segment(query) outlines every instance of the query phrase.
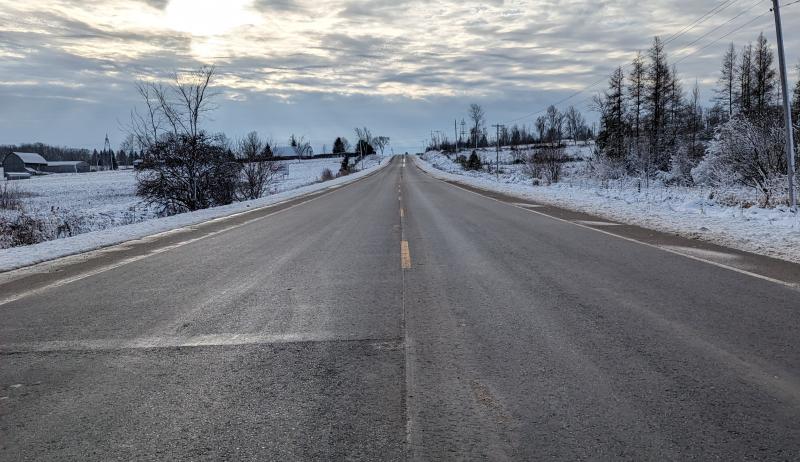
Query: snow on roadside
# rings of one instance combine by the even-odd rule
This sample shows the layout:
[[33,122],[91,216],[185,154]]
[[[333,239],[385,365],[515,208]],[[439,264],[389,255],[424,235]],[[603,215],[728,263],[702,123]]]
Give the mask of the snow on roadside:
[[[54,215],[63,216],[70,219],[73,235],[127,225],[159,217],[158,208],[144,204],[136,194],[136,173],[132,170],[120,170],[87,173],[83,174],[55,174],[34,177],[30,179],[14,183],[13,187],[26,196],[24,197],[25,214],[46,221]],[[270,186],[268,194],[275,194],[315,183],[326,168],[335,173],[339,170],[341,159],[310,159],[295,161],[279,161],[285,167],[286,175],[279,175]],[[10,214],[14,212],[0,211],[0,214]]]
[[442,154],[430,151],[422,158],[415,156],[415,161],[420,168],[438,178],[456,181],[475,187],[486,189],[546,204],[592,214],[616,221],[702,240],[741,250],[800,263],[800,214],[792,214],[785,206],[772,209],[754,207],[746,208],[722,205],[711,199],[702,199],[710,191],[697,188],[661,188],[639,191],[635,188],[604,188],[597,182],[585,179],[579,182],[568,181],[548,186],[533,186],[525,175],[509,166],[498,184],[494,175],[486,172],[465,171],[457,164]]
[[[223,206],[161,218],[155,218],[127,225],[98,230],[70,237],[48,241],[28,246],[15,247],[0,250],[0,273],[59,258],[102,248],[204,222],[268,206],[304,195],[347,184],[365,176],[387,165],[391,158],[385,157],[380,163],[353,174],[322,183],[307,184],[250,201],[238,202]],[[318,177],[321,170],[314,173]]]

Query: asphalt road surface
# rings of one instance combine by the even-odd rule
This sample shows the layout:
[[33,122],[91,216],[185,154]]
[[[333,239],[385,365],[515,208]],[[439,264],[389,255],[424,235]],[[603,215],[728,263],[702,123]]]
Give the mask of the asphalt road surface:
[[0,460],[232,459],[237,460],[351,459],[384,460],[490,459],[495,460],[745,459],[790,460],[800,458],[800,292],[789,286],[555,219],[433,179],[399,156],[386,169],[350,185],[246,215],[36,270],[0,283]]

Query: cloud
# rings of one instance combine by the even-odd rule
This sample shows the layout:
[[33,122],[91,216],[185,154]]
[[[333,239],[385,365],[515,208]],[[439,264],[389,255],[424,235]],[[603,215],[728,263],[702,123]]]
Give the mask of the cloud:
[[[0,108],[0,143],[39,140],[59,143],[92,144],[106,128],[93,126],[98,120],[123,119],[136,101],[132,83],[141,78],[165,79],[174,71],[211,63],[218,65],[224,99],[213,127],[234,134],[252,129],[272,131],[289,120],[301,127],[306,125],[297,111],[301,107],[310,123],[308,137],[327,138],[356,126],[388,120],[399,122],[385,125],[389,135],[407,142],[463,116],[468,102],[475,100],[485,105],[490,119],[501,122],[526,114],[594,83],[647,47],[654,35],[670,36],[705,13],[713,5],[689,0],[602,0],[598,1],[516,0],[467,1],[445,0],[237,0],[240,15],[221,29],[207,27],[234,4],[229,1],[198,0],[206,9],[192,25],[177,20],[168,0],[0,0],[0,71],[5,78],[0,90],[4,103]],[[751,6],[734,2],[666,47],[672,61],[679,59],[726,33],[733,34],[678,64],[687,88],[698,80],[706,100],[710,98],[723,47],[731,40],[741,43],[754,39],[762,29],[773,41],[771,16],[767,13],[744,29],[740,25],[767,11],[768,5],[758,6],[689,48],[690,43]],[[795,64],[800,58],[800,36],[786,27],[788,59]],[[800,24],[800,5],[785,9],[785,24]],[[50,115],[52,111],[81,115],[87,122],[82,124]],[[569,101],[584,109],[594,89]],[[49,120],[47,133],[40,132],[42,125],[29,122],[38,118]]]

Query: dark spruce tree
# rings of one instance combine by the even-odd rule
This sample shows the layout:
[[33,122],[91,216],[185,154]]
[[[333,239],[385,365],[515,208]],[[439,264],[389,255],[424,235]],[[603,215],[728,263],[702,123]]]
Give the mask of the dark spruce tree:
[[374,154],[376,153],[372,145],[368,143],[364,140],[359,140],[356,146],[356,153],[360,155],[365,155],[363,156]]
[[337,137],[333,145],[333,148],[332,153],[335,154],[341,154],[345,153],[345,147],[344,143],[341,138],[342,137]]

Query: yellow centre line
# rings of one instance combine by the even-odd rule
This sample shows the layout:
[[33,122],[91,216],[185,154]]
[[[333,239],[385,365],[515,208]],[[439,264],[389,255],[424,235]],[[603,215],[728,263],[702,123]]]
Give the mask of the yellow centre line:
[[409,250],[408,241],[404,240],[401,243],[401,265],[402,269],[411,269],[411,259]]

